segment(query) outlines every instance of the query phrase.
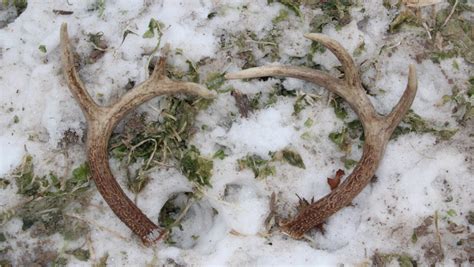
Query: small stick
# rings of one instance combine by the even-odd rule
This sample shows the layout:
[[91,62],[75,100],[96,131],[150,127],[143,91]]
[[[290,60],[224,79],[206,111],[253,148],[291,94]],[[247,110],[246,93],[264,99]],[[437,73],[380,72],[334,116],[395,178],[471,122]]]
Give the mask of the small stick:
[[459,0],[456,0],[450,12],[450,13],[446,19],[441,27],[442,28],[446,26],[446,25],[449,21],[454,13],[455,10],[458,4]]

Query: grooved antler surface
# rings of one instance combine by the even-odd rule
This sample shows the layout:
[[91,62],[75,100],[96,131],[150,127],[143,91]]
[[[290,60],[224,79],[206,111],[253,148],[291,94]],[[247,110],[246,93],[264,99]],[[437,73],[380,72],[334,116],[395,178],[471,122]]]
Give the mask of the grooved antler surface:
[[319,42],[329,49],[338,59],[341,63],[345,74],[344,79],[337,79],[326,73],[317,70],[301,67],[274,65],[248,69],[235,73],[226,74],[226,79],[240,79],[273,76],[291,77],[311,82],[323,87],[340,96],[350,105],[360,118],[364,129],[365,140],[362,157],[353,171],[345,180],[345,181],[330,193],[316,202],[309,205],[299,212],[296,217],[280,225],[283,232],[295,238],[301,238],[305,232],[322,223],[330,216],[339,210],[347,206],[368,184],[375,173],[381,160],[387,143],[394,130],[409,109],[415,97],[417,89],[417,81],[414,65],[409,65],[408,85],[403,95],[390,114],[382,116],[375,111],[362,86],[357,67],[348,52],[336,41],[322,34],[305,34],[306,38]]
[[103,107],[96,104],[85,88],[79,77],[75,68],[73,52],[69,40],[66,24],[62,24],[60,35],[61,56],[64,74],[69,88],[82,110],[86,118],[88,126],[86,143],[88,159],[92,177],[100,193],[118,218],[126,224],[134,233],[140,237],[145,244],[149,245],[160,239],[165,232],[151,221],[126,195],[113,176],[109,167],[108,156],[108,141],[116,124],[129,112],[150,99],[158,96],[182,93],[208,98],[213,97],[213,93],[200,85],[193,83],[173,81],[164,75],[166,61],[162,57],[157,64],[151,77],[121,97],[115,104]]

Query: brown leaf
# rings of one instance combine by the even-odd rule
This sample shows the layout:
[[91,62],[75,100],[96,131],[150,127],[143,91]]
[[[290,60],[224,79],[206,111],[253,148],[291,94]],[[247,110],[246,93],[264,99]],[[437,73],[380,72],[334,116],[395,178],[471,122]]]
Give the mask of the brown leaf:
[[460,234],[467,230],[465,226],[463,225],[457,225],[457,224],[453,222],[449,222],[449,224],[447,228],[448,231],[453,234]]
[[231,94],[234,98],[236,102],[236,104],[242,117],[247,118],[251,110],[250,101],[247,95],[237,90],[233,90],[231,93]]
[[431,233],[432,233],[431,226],[433,223],[433,216],[428,216],[423,220],[422,224],[421,224],[414,229],[414,234],[418,237],[420,237],[425,236]]
[[342,176],[346,175],[345,174],[345,172],[343,170],[339,169],[336,173],[334,178],[330,178],[330,177],[327,178],[327,182],[329,185],[331,189],[331,191],[337,188],[339,185],[341,181]]
[[248,236],[246,235],[241,233],[234,229],[231,229],[229,233],[232,235],[242,237]]

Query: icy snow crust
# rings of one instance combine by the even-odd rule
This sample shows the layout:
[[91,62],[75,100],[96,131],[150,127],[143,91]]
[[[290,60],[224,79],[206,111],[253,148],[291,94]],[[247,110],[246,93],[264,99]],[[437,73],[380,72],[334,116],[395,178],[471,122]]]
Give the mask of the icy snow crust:
[[[408,134],[390,142],[377,173],[378,181],[370,185],[347,207],[330,218],[325,226],[326,233],[309,233],[313,241],[291,239],[276,232],[266,236],[264,221],[269,212],[270,193],[276,192],[279,200],[279,213],[283,216],[295,213],[296,194],[307,199],[322,197],[330,191],[325,179],[343,166],[339,159],[343,154],[327,137],[330,132],[340,130],[343,125],[327,102],[327,90],[296,80],[288,79],[283,83],[287,89],[301,90],[320,95],[320,99],[296,116],[292,116],[294,99],[281,98],[271,107],[254,112],[247,118],[240,118],[231,125],[223,123],[230,112],[237,112],[234,100],[229,94],[220,94],[209,109],[198,114],[198,126],[206,124],[209,129],[197,132],[192,141],[204,155],[211,156],[221,146],[227,147],[228,158],[214,161],[212,188],[206,188],[203,199],[191,208],[188,218],[182,223],[187,232],[178,236],[177,245],[160,244],[147,249],[112,212],[97,192],[84,218],[110,230],[106,231],[92,225],[90,246],[93,252],[89,264],[96,262],[105,253],[109,254],[108,265],[142,266],[146,264],[233,265],[334,265],[342,263],[353,265],[368,263],[375,250],[386,253],[408,253],[420,263],[424,263],[422,242],[412,243],[411,238],[414,228],[435,211],[443,214],[452,209],[458,214],[450,220],[466,225],[465,216],[473,204],[473,178],[468,129],[463,129],[449,141],[438,142],[432,135]],[[86,40],[88,32],[103,32],[112,50],[95,63],[82,66],[80,74],[91,95],[102,104],[111,103],[123,93],[128,80],[143,81],[147,75],[145,69],[148,57],[141,54],[154,48],[157,39],[142,39],[152,17],[167,25],[160,45],[169,43],[172,50],[180,47],[184,56],[194,62],[206,57],[215,58],[219,53],[219,40],[221,32],[237,33],[248,29],[261,36],[273,27],[272,20],[284,6],[277,4],[267,5],[267,1],[223,0],[205,1],[107,1],[103,18],[90,9],[95,1],[64,1],[29,1],[27,10],[12,23],[0,31],[0,177],[10,173],[26,152],[34,155],[36,173],[69,173],[71,166],[85,161],[85,147],[82,142],[64,151],[57,146],[64,132],[70,128],[82,136],[86,131],[85,119],[69,91],[61,72],[59,53],[59,30],[61,23],[67,22],[72,43],[80,55],[85,54],[90,45]],[[459,57],[460,70],[454,74],[450,63],[438,65],[428,60],[416,63],[408,39],[403,34],[393,37],[392,43],[401,42],[401,47],[389,58],[382,58],[381,75],[370,85],[375,89],[383,88],[385,92],[370,98],[380,113],[389,112],[401,95],[405,87],[409,62],[416,64],[419,81],[419,90],[413,106],[414,112],[440,125],[446,122],[457,127],[448,107],[435,105],[443,95],[452,93],[444,72],[457,79],[467,79],[470,67]],[[339,30],[329,24],[322,32],[341,42],[351,53],[361,41],[365,40],[366,52],[355,60],[359,63],[378,53],[389,23],[393,17],[382,5],[382,1],[362,1],[360,5],[352,10],[353,22]],[[176,169],[154,171],[150,185],[137,198],[138,206],[156,222],[161,208],[171,195],[192,191],[192,185]],[[278,163],[276,175],[257,181],[250,170],[238,171],[236,161],[250,153],[268,157],[268,152],[291,147],[300,153],[306,165],[306,170]],[[290,19],[284,23],[280,47],[281,62],[286,64],[288,57],[305,55],[311,43],[301,36],[308,31],[310,18],[322,11],[302,9],[304,18],[297,18],[290,10]],[[4,232],[22,242],[11,242],[16,260],[24,253],[39,245],[38,239],[21,230],[21,220],[15,219],[4,226]],[[268,91],[278,80],[232,81],[226,83],[247,94]],[[2,210],[13,206],[21,201],[13,185],[1,191],[0,206]],[[335,57],[327,51],[315,56],[314,60],[328,70],[340,64]],[[445,238],[443,242],[446,256],[444,264],[451,266],[457,240]],[[217,58],[218,64],[210,71],[232,71],[240,69],[231,59]],[[52,250],[64,250],[75,245],[55,235],[48,244]],[[115,160],[110,161],[118,182],[126,189],[124,174]],[[74,15],[60,16],[53,14],[52,9],[74,10]],[[124,29],[131,29],[139,35],[129,35],[120,47]],[[356,24],[365,17],[369,18],[366,27],[361,31]],[[171,59],[171,64],[186,69],[186,62]],[[451,189],[452,202],[445,202],[447,183]],[[358,159],[362,151],[355,146],[352,157]],[[309,129],[303,125],[308,117],[315,122]],[[72,265],[85,264],[71,257],[68,262]],[[46,45],[47,54],[38,51],[38,45]],[[307,141],[300,136],[308,130],[311,138]],[[214,11],[219,13],[209,21],[208,14]],[[374,78],[370,71],[364,74],[364,79]],[[140,109],[154,113],[146,104]],[[19,122],[14,124],[13,115],[19,116]],[[258,59],[257,64],[262,65],[268,62]],[[441,219],[441,228],[447,223]]]

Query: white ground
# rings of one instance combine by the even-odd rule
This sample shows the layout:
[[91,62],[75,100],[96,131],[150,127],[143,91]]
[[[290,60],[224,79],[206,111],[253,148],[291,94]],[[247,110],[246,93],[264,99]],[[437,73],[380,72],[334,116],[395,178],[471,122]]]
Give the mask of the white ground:
[[[438,241],[434,233],[421,238],[413,245],[411,238],[413,231],[428,216],[439,213],[441,240],[445,254],[442,265],[454,265],[453,259],[463,253],[456,243],[461,237],[447,232],[448,219],[460,225],[467,225],[466,215],[473,207],[472,123],[461,127],[451,116],[451,107],[436,105],[443,95],[451,94],[450,77],[457,86],[466,86],[465,82],[472,73],[472,67],[461,58],[455,58],[460,70],[452,68],[452,58],[435,65],[430,59],[417,63],[414,58],[415,52],[422,48],[413,46],[408,34],[397,34],[387,37],[387,28],[393,17],[378,1],[362,1],[352,9],[353,22],[338,31],[330,24],[322,31],[341,42],[351,53],[363,39],[367,50],[355,60],[360,63],[377,55],[382,45],[401,44],[390,57],[380,57],[378,77],[369,70],[363,74],[376,93],[383,88],[384,92],[370,98],[379,112],[386,113],[393,107],[405,87],[409,62],[416,65],[419,81],[419,90],[412,109],[435,126],[447,122],[451,128],[461,129],[450,141],[437,141],[433,135],[408,134],[390,142],[377,173],[378,181],[368,186],[353,202],[353,206],[343,209],[327,221],[325,235],[310,233],[311,240],[294,240],[275,232],[265,237],[264,221],[269,211],[269,201],[272,191],[278,194],[280,212],[283,216],[295,211],[296,194],[306,198],[320,198],[330,191],[325,179],[343,166],[339,159],[343,154],[327,137],[329,133],[340,129],[343,125],[328,104],[326,90],[295,80],[285,80],[286,88],[316,93],[322,97],[296,117],[292,116],[294,98],[280,98],[272,107],[254,112],[248,119],[236,119],[229,127],[229,111],[238,112],[230,94],[221,94],[209,109],[198,114],[198,126],[208,124],[207,131],[198,131],[192,142],[204,155],[211,156],[221,146],[227,147],[229,156],[222,160],[215,160],[211,188],[207,189],[202,200],[192,210],[184,225],[186,230],[177,245],[160,244],[152,248],[145,248],[109,209],[99,194],[95,193],[90,209],[79,216],[93,222],[90,247],[92,257],[87,265],[96,262],[105,253],[109,254],[108,265],[182,264],[197,265],[335,265],[342,263],[351,265],[370,264],[373,252],[407,254],[423,265],[428,262],[423,245]],[[86,130],[85,120],[70,93],[62,76],[59,55],[59,30],[61,23],[67,22],[76,51],[82,56],[90,50],[90,43],[86,42],[86,33],[102,31],[112,50],[94,64],[82,66],[80,74],[93,98],[110,103],[123,93],[129,79],[143,81],[146,77],[145,68],[148,58],[141,53],[152,51],[157,40],[141,38],[151,18],[155,18],[167,25],[160,45],[169,43],[172,49],[181,48],[185,57],[195,62],[205,57],[217,60],[210,71],[238,70],[240,65],[219,56],[219,38],[223,31],[237,33],[248,28],[261,37],[272,27],[272,20],[284,6],[277,4],[267,5],[267,1],[226,0],[176,1],[106,1],[104,16],[100,18],[97,11],[90,11],[95,1],[30,1],[27,10],[18,18],[0,31],[0,176],[8,176],[26,153],[33,154],[37,173],[69,173],[72,167],[85,161],[85,148],[82,142],[64,151],[57,146],[65,130],[72,129],[82,136]],[[151,182],[138,197],[138,204],[155,222],[162,206],[171,194],[192,190],[192,186],[177,170],[156,170]],[[306,165],[304,170],[285,164],[277,164],[277,174],[257,181],[250,170],[238,171],[236,160],[251,152],[266,157],[268,152],[278,150],[289,146],[300,153]],[[283,22],[280,52],[283,64],[291,56],[302,56],[309,50],[310,42],[301,37],[308,30],[310,19],[321,10],[303,10],[303,19],[295,17],[290,10],[289,22]],[[59,251],[77,247],[79,243],[67,243],[58,235],[37,240],[21,230],[21,220],[13,219],[4,226],[4,231],[15,249],[13,262],[46,239],[52,239],[51,249]],[[244,93],[268,92],[277,79],[263,81],[237,81],[227,82]],[[0,192],[0,210],[8,209],[21,201],[13,184]],[[327,51],[313,60],[329,70],[340,63]],[[120,182],[124,179],[116,161],[110,161]],[[66,16],[54,15],[53,9],[74,11],[73,15]],[[125,29],[134,30],[138,35],[131,35],[120,45]],[[186,69],[185,61],[177,59],[170,63]],[[310,117],[316,122],[308,129],[302,124]],[[368,23],[362,30],[356,23],[365,17]],[[352,158],[358,158],[362,152],[354,146]],[[311,140],[301,139],[301,135],[309,130]],[[70,257],[70,265],[86,264]],[[206,16],[214,10],[218,15],[210,20]],[[48,53],[38,51],[38,45],[44,45]],[[454,216],[446,215],[450,209],[456,211]],[[142,109],[154,113],[146,104]],[[195,242],[190,235],[200,236]],[[14,115],[20,119],[14,124]]]

